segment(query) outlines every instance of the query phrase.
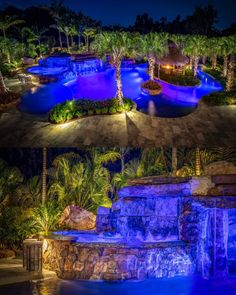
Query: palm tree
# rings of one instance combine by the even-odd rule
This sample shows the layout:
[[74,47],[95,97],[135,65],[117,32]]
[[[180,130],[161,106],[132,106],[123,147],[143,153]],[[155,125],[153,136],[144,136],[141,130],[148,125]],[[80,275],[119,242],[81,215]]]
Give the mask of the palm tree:
[[156,58],[160,58],[167,53],[168,47],[167,38],[167,34],[162,34],[150,33],[144,36],[140,36],[139,45],[137,50],[140,52],[143,57],[147,58],[149,67],[149,72],[150,80],[153,81],[154,79],[154,70]]
[[23,176],[19,169],[15,167],[10,167],[6,162],[1,159],[0,160],[0,208],[8,202],[12,195],[16,187],[23,182]]
[[67,47],[68,51],[70,51],[69,38],[69,27],[68,26],[64,26],[62,29],[62,32],[65,34],[66,38]]
[[95,37],[96,31],[94,28],[85,28],[83,32],[83,36],[85,37],[85,41],[87,50],[88,53],[90,49],[90,39]]
[[[16,19],[13,17],[9,16],[5,16],[5,18],[1,19],[0,22],[0,29],[3,33],[4,40],[6,41],[6,31],[10,28],[19,24],[21,24],[25,22],[22,20]],[[8,52],[7,57],[8,63],[10,63],[11,62],[10,55]]]
[[186,45],[186,49],[185,50],[188,55],[190,55],[190,57],[193,61],[193,73],[194,77],[197,77],[197,72],[199,60],[199,58],[205,54],[204,50],[205,46],[207,40],[205,36],[199,35],[194,35],[192,36],[188,36],[188,40]]
[[39,231],[46,235],[48,235],[50,231],[55,230],[56,230],[59,223],[59,221],[61,213],[61,209],[56,202],[51,200],[52,201],[48,201],[44,204],[40,204],[34,211],[34,219],[36,223],[36,227],[37,227]]
[[39,176],[35,176],[20,185],[18,185],[14,193],[18,201],[20,206],[26,208],[30,208],[35,207],[41,203],[42,193],[42,184],[41,177]]
[[6,39],[6,32],[10,27],[15,26],[19,24],[25,23],[24,22],[24,20],[15,19],[14,17],[9,16],[5,16],[5,18],[1,20],[0,21],[0,29],[3,33],[4,39]]
[[231,52],[231,48],[233,44],[232,43],[232,38],[230,37],[221,37],[221,55],[223,58],[223,74],[222,72],[223,77],[225,77],[227,76],[228,68],[228,59]]
[[46,200],[47,190],[47,148],[44,147],[42,151],[43,153],[42,170],[42,204],[45,204]]
[[69,28],[69,35],[71,39],[71,48],[73,45],[73,37],[77,35],[77,31],[75,25],[70,25]]
[[221,48],[221,42],[220,38],[211,38],[207,40],[207,44],[206,44],[208,49],[207,51],[212,63],[212,68],[215,69],[216,69],[217,65],[217,58],[220,52]]
[[64,154],[57,157],[53,162],[53,167],[48,172],[50,182],[49,195],[58,198],[63,207],[73,204],[77,205],[87,210],[96,211],[97,207],[101,205],[104,206],[110,206],[111,202],[108,197],[108,193],[111,189],[110,176],[110,171],[103,165],[110,161],[114,161],[119,158],[119,154],[114,151],[109,151],[103,152],[99,149],[91,149],[89,154],[85,157],[78,154],[72,153]]
[[231,91],[234,85],[234,73],[235,63],[234,56],[232,53],[229,58],[228,72],[226,84],[226,91]]
[[230,46],[229,53],[230,53],[229,58],[228,71],[226,83],[226,91],[231,91],[234,86],[234,82],[235,65],[235,61],[236,47],[236,38],[235,36],[231,36],[233,37],[230,37],[230,43],[229,48]]
[[112,66],[114,66],[116,73],[116,87],[117,85],[116,97],[118,100],[119,105],[123,105],[123,94],[122,90],[121,71],[121,64],[123,57],[129,54],[130,48],[131,39],[129,34],[125,32],[102,32],[96,36],[94,44],[94,47],[98,54],[104,57],[107,54],[111,55],[110,56],[110,62]]

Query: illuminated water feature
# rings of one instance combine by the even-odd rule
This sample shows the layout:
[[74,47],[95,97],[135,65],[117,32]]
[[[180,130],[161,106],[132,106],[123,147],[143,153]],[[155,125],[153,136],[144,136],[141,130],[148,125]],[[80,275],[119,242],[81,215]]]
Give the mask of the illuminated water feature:
[[[40,114],[47,113],[51,108],[57,104],[74,98],[78,99],[82,99],[86,98],[94,100],[100,100],[113,98],[116,92],[115,71],[108,64],[102,64],[100,60],[90,60],[82,62],[68,62],[66,72],[65,63],[60,62],[56,67],[55,61],[51,61],[46,65],[42,64],[39,66],[29,68],[28,71],[33,74],[47,76],[58,76],[58,81],[54,83],[39,86],[33,88],[24,94],[20,106],[21,111],[34,114]],[[201,81],[201,85],[194,87],[186,87],[176,86],[160,81],[163,90],[162,93],[156,96],[151,96],[143,92],[140,86],[143,82],[149,79],[147,72],[147,64],[136,65],[124,63],[121,72],[124,96],[132,99],[136,102],[138,111],[161,117],[178,117],[186,115],[190,113],[196,108],[200,98],[204,95],[214,91],[219,91],[223,88],[214,78],[199,70],[198,74]]]
[[181,179],[174,183],[162,183],[158,185],[135,185],[126,187],[119,191],[119,200],[112,204],[112,208],[100,207],[97,214],[96,230],[91,232],[85,231],[58,231],[49,236],[45,237],[43,248],[43,257],[44,265],[47,269],[56,270],[58,277],[62,279],[108,281],[158,279],[164,279],[178,277],[188,277],[190,281],[197,277],[210,280],[209,285],[212,280],[216,282],[223,281],[227,282],[236,272],[236,202],[235,197],[225,196],[210,197],[206,196],[199,197],[196,189],[204,180],[192,178],[191,180]]

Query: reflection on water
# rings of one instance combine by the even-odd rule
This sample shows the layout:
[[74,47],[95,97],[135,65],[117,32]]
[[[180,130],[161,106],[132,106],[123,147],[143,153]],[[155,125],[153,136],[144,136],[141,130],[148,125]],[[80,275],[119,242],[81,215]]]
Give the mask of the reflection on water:
[[140,282],[121,282],[117,283],[99,282],[87,282],[55,280],[47,280],[37,283],[32,283],[28,282],[5,286],[0,286],[0,294],[13,295],[70,295],[121,295],[146,295],[144,294],[153,295],[236,295],[236,278],[225,281],[210,281],[201,279],[197,277],[192,278],[186,277],[177,277],[179,278],[164,279],[148,280]]

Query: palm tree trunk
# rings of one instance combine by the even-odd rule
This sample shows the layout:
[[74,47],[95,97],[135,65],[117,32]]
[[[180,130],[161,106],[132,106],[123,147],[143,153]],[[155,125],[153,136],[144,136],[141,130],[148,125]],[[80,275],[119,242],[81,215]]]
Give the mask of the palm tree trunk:
[[158,64],[158,79],[160,79],[160,64]]
[[118,100],[120,106],[123,105],[123,94],[122,89],[121,72],[121,61],[117,61],[116,64],[116,75],[117,91],[116,96]]
[[175,177],[177,173],[177,149],[176,147],[172,147],[172,177]]
[[227,76],[228,66],[228,57],[226,54],[223,59],[224,59],[223,66],[223,77],[226,77]]
[[190,56],[189,61],[189,66],[192,71],[193,63],[193,58],[194,57]]
[[47,148],[43,148],[43,155],[42,172],[42,203],[44,206],[46,199],[46,193],[47,195],[46,188],[46,179],[47,171],[46,173],[47,165]]
[[199,59],[196,55],[194,58],[194,76],[196,79],[197,75],[198,63]]
[[206,62],[206,58],[208,58],[204,55],[203,57],[202,55],[202,62],[205,66]]
[[195,166],[196,164],[195,169],[196,176],[200,176],[201,172],[201,163],[200,154],[200,150],[198,146],[195,151]]
[[226,91],[231,91],[233,87],[234,83],[234,59],[233,55],[231,55],[229,61],[228,71],[226,85]]
[[217,65],[217,55],[213,55],[211,59],[212,63],[212,68],[215,69],[216,69]]
[[86,40],[87,52],[89,52],[89,37],[87,35]]
[[61,33],[59,29],[58,30],[59,36],[59,41],[60,47],[62,50],[62,42]]
[[153,57],[149,57],[148,59],[149,67],[149,72],[150,80],[153,81],[154,79],[154,74],[155,60]]
[[81,36],[82,35],[78,34],[78,44],[80,50],[81,44]]
[[7,90],[2,74],[0,70],[0,94],[4,94],[4,93],[8,92],[8,88]]
[[73,37],[74,36],[70,35],[71,41],[71,47],[73,47]]
[[70,49],[69,42],[69,38],[67,33],[66,36],[67,46],[68,52]]

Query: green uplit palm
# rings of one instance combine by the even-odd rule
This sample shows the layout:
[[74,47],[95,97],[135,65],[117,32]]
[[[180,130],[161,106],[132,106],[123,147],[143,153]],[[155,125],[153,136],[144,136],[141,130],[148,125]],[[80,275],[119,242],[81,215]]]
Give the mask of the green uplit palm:
[[65,154],[57,157],[53,163],[53,168],[48,171],[50,182],[49,195],[56,197],[61,201],[64,207],[71,204],[77,205],[88,210],[96,211],[98,206],[110,206],[111,202],[108,197],[108,193],[111,189],[110,178],[110,174],[108,169],[104,167],[104,164],[110,161],[114,161],[119,158],[118,152],[110,151],[103,153],[98,149],[92,149],[88,156],[84,157],[73,153]]
[[87,51],[88,53],[90,49],[90,39],[95,37],[96,33],[96,30],[93,28],[85,28],[83,32],[83,37],[84,35]]
[[140,41],[139,43],[138,50],[144,58],[147,58],[149,66],[149,72],[150,80],[154,80],[154,70],[156,58],[160,58],[164,56],[167,53],[168,49],[168,38],[166,34],[162,34],[150,33],[148,34],[140,37]]
[[41,201],[41,197],[42,185],[41,178],[38,176],[34,176],[24,183],[16,187],[15,194],[16,198],[19,202],[20,207],[29,208],[36,207]]
[[117,89],[116,96],[120,105],[123,105],[123,94],[122,90],[121,71],[121,63],[123,58],[130,53],[131,46],[131,39],[129,34],[125,32],[104,32],[97,35],[93,44],[95,49],[98,54],[104,57],[107,55],[110,55],[110,61],[113,66],[114,66],[116,73],[116,81]]
[[[0,31],[2,31],[5,42],[7,41],[6,32],[8,29],[19,24],[21,24],[25,22],[22,20],[16,19],[13,17],[9,16],[5,16],[5,17],[0,19]],[[7,54],[7,58],[9,64],[11,62],[11,58],[9,52]]]
[[0,29],[3,33],[4,39],[6,39],[6,31],[10,28],[19,24],[25,23],[24,22],[24,20],[15,19],[14,17],[9,16],[5,16],[5,18],[1,19],[0,20]]
[[233,49],[231,49],[233,45],[232,42],[232,37],[221,37],[221,55],[223,58],[223,77],[225,77],[227,76],[228,68],[228,63],[229,55],[231,54],[232,50]]
[[204,49],[205,49],[205,45],[207,41],[207,39],[205,36],[199,35],[195,35],[191,36],[188,36],[187,39],[187,43],[184,52],[186,55],[190,56],[191,60],[193,60],[193,72],[195,78],[197,76],[197,72],[199,60],[199,58],[205,54]]
[[15,167],[12,167],[8,166],[6,162],[0,159],[0,207],[6,204],[8,200],[14,196],[13,192],[17,186],[23,182],[23,176],[19,169]]
[[226,91],[231,91],[233,88],[235,84],[235,63],[236,45],[236,36],[230,36],[228,41],[229,43],[229,48],[228,46],[229,52],[228,50],[229,55],[228,62],[227,76],[226,83]]
[[208,54],[206,54],[210,57],[212,64],[212,68],[215,69],[216,69],[217,65],[217,58],[220,53],[221,47],[221,42],[220,38],[211,38],[207,40],[207,50]]
[[60,208],[55,201],[48,201],[44,204],[39,204],[39,205],[34,211],[33,217],[35,224],[35,228],[40,232],[47,235],[50,231],[56,230],[59,223],[60,216],[61,214],[61,210]]

